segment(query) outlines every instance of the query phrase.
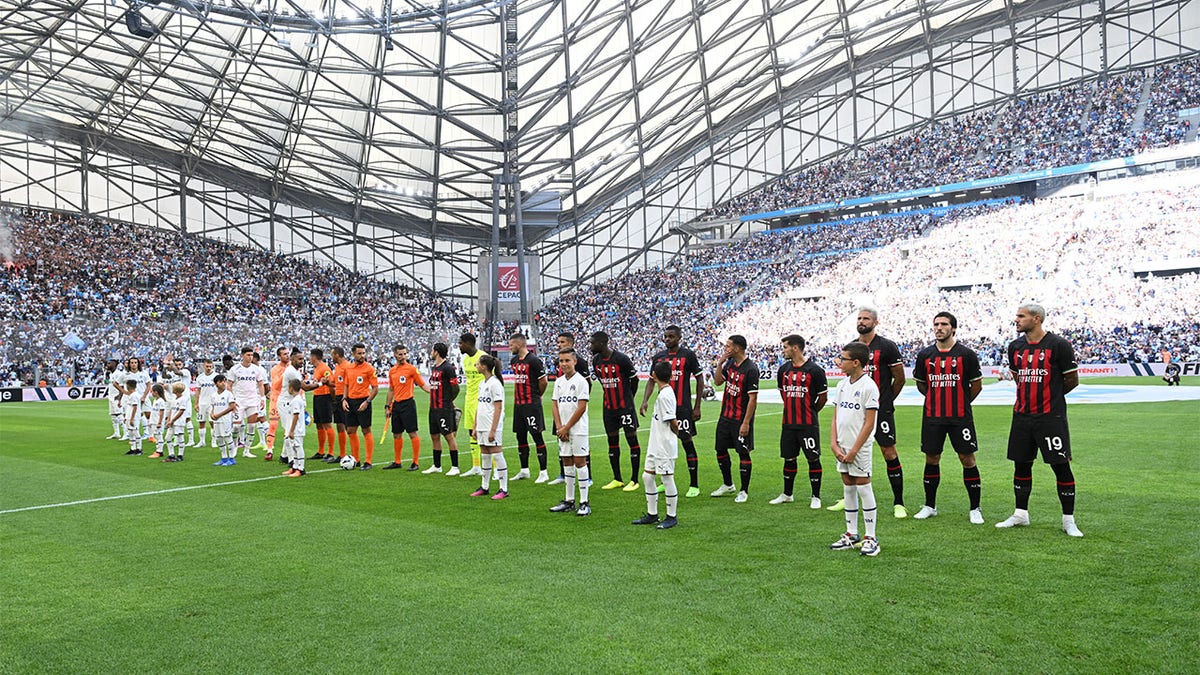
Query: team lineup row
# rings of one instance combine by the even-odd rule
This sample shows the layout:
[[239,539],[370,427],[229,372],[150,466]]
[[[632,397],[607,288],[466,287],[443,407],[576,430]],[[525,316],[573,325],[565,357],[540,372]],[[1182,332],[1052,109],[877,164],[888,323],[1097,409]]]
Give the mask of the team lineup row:
[[[518,333],[509,340],[514,389],[511,408],[520,462],[514,481],[530,477],[530,440],[540,465],[536,483],[565,483],[566,497],[550,510],[588,516],[591,476],[587,410],[592,382],[599,382],[613,480],[600,489],[638,490],[638,472],[647,497],[647,513],[634,523],[674,527],[678,492],[674,480],[678,444],[683,445],[690,481],[687,497],[700,495],[695,438],[705,381],[697,354],[681,345],[681,329],[670,325],[663,334],[664,349],[652,358],[651,383],[637,405],[638,373],[629,358],[612,348],[605,332],[594,333],[589,340],[590,362],[575,350],[571,334],[558,335],[558,371],[551,394],[552,434],[558,440],[559,478],[549,480],[542,399],[550,382],[545,368]],[[305,476],[304,440],[308,415],[305,392],[313,393],[312,416],[319,441],[314,459],[369,471],[373,460],[372,403],[379,391],[378,376],[358,343],[348,359],[338,346],[332,349],[332,368],[318,348],[305,353],[281,348],[271,374],[255,362],[254,350],[243,348],[240,362],[217,374],[210,359],[195,381],[200,439],[190,447],[204,447],[207,424],[222,455],[217,465],[226,466],[262,447],[270,461],[279,423],[286,437],[281,455],[289,477]],[[498,359],[477,349],[475,337],[468,333],[459,340],[466,393],[463,411],[455,408],[461,379],[444,343],[434,344],[428,381],[408,360],[407,347],[395,347],[385,406],[396,459],[384,469],[400,469],[405,435],[413,445],[410,470],[417,470],[420,448],[414,388],[427,392],[434,464],[423,473],[442,473],[442,441],[450,451],[450,475],[480,476],[480,486],[471,496],[508,497],[509,472],[502,448],[506,397]],[[881,445],[896,518],[908,517],[903,498],[903,472],[896,449],[894,402],[906,382],[903,361],[895,343],[877,334],[878,313],[861,307],[855,320],[859,338],[843,347],[838,364],[846,378],[833,392],[829,445],[843,483],[843,497],[828,509],[845,511],[847,529],[831,548],[878,554],[871,459],[874,443]],[[1008,458],[1014,462],[1015,513],[996,527],[1027,526],[1032,467],[1039,451],[1056,475],[1065,533],[1082,536],[1074,520],[1074,488],[1065,396],[1078,382],[1072,345],[1043,328],[1045,309],[1028,303],[1018,309],[1014,325],[1021,335],[1008,346],[1008,363],[1018,390],[1008,442]],[[920,444],[925,457],[925,503],[914,518],[935,517],[941,453],[948,438],[962,465],[972,523],[983,524],[971,403],[983,387],[978,355],[956,340],[957,319],[946,311],[933,317],[934,342],[918,354],[912,375],[925,399]],[[132,455],[142,454],[142,441],[153,437],[163,461],[180,461],[194,429],[187,372],[177,360],[165,383],[152,384],[135,358],[111,372],[110,412],[116,437],[128,438]],[[780,341],[785,360],[775,376],[783,407],[780,442],[785,490],[771,504],[791,503],[800,455],[808,462],[812,509],[822,508],[819,414],[830,400],[825,371],[805,357],[803,337],[791,334]],[[713,365],[713,384],[724,387],[714,446],[723,482],[710,496],[735,495],[734,502],[748,502],[760,370],[746,355],[746,339],[734,334]],[[460,475],[456,435],[460,419],[467,419],[473,467]],[[644,465],[637,433],[639,415],[646,416],[652,392],[657,392]],[[623,481],[619,442],[623,434],[630,452],[631,481]],[[740,485],[734,488],[731,455],[738,456]],[[658,492],[666,499],[667,518],[658,519]],[[864,535],[858,533],[859,510],[863,513]]]

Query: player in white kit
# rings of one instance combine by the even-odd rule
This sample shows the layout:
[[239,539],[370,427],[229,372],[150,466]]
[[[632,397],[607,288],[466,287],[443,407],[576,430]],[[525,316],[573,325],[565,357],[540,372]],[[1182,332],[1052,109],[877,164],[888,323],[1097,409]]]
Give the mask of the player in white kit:
[[124,382],[123,393],[121,399],[126,437],[130,444],[130,448],[126,455],[143,455],[142,447],[143,438],[139,429],[142,416],[140,400],[137,395],[137,388],[138,382],[136,378],[128,377],[129,373],[126,373],[127,377]]
[[106,397],[109,403],[109,414],[113,427],[113,433],[106,439],[123,439],[125,435],[121,400],[123,393],[123,384],[126,378],[126,374],[122,366],[116,359],[106,362]]
[[503,406],[505,395],[503,382],[499,374],[499,364],[496,358],[484,353],[479,358],[476,365],[478,371],[485,378],[479,386],[476,415],[474,423],[474,437],[478,440],[481,451],[482,472],[481,487],[470,494],[477,497],[489,495],[493,466],[495,466],[501,489],[491,498],[497,500],[508,498],[508,477],[507,466],[502,447],[502,432],[504,425],[504,411]]
[[[870,357],[866,345],[857,341],[848,344],[843,348],[838,366],[846,376],[839,382],[833,398],[833,418],[831,424],[831,449],[838,462],[837,468],[843,479],[846,532],[829,547],[835,550],[846,550],[861,546],[861,555],[877,556],[880,549],[875,536],[877,506],[870,480],[872,468],[873,434],[879,406],[879,390],[872,377],[865,375],[864,368]],[[860,503],[862,508],[865,538],[859,539],[857,522]]]
[[[163,450],[167,445],[167,428],[168,412],[170,408],[170,402],[164,385],[160,383],[155,383],[150,387],[151,395],[151,407],[150,432],[155,444],[155,452],[150,455],[151,459],[163,458]],[[163,461],[174,461],[173,459],[169,460],[164,458]]]
[[[677,515],[678,491],[675,481],[675,464],[678,453],[678,438],[680,426],[677,418],[678,404],[674,389],[670,386],[672,378],[673,368],[669,360],[655,362],[651,370],[651,375],[658,392],[651,423],[649,442],[647,448],[643,478],[647,502],[647,512],[641,517],[631,522],[635,525],[656,525],[658,529],[670,529],[678,524]],[[662,480],[668,516],[660,522],[658,515],[658,490],[655,475]]]
[[149,386],[151,382],[149,375],[142,367],[140,359],[136,357],[130,357],[126,363],[126,379],[135,381],[135,390],[132,395],[139,405],[139,413],[134,419],[134,428],[144,441],[149,435],[150,419],[150,390]]
[[268,375],[264,369],[253,362],[254,350],[245,346],[241,351],[241,362],[233,366],[225,376],[232,384],[232,393],[243,423],[238,440],[238,447],[242,449],[243,457],[251,458],[255,457],[246,445],[255,438],[258,424],[263,420],[263,402],[268,381]]
[[[193,390],[193,377],[191,371],[184,367],[184,361],[179,358],[174,358],[172,365],[172,380],[180,382],[185,386],[185,395],[191,398]],[[187,443],[195,447],[195,423],[190,412],[191,405],[189,401],[189,415],[186,421],[186,427]]]
[[233,420],[236,415],[236,406],[229,384],[224,375],[219,374],[214,376],[214,385],[216,389],[216,393],[213,398],[210,418],[213,429],[213,438],[220,451],[221,457],[219,461],[214,463],[214,466],[231,466],[235,464],[236,450],[233,440]]
[[191,396],[183,382],[179,381],[171,385],[173,395],[168,423],[172,430],[172,444],[169,448],[170,457],[175,458],[170,461],[183,461],[184,456],[186,428],[192,417]]
[[[211,418],[213,402],[217,392],[214,380],[216,376],[213,360],[205,358],[202,363],[203,370],[195,377],[197,405],[196,421],[199,427],[199,437],[197,441],[192,447],[205,447],[208,429],[214,428]],[[217,447],[215,430],[211,442],[213,449]]]
[[[589,472],[587,462],[589,455],[589,430],[587,411],[589,399],[589,381],[575,369],[579,360],[573,348],[559,351],[558,362],[562,374],[555,381],[552,393],[551,409],[557,437],[559,441],[559,454],[564,470],[566,496],[560,503],[550,508],[552,512],[568,512],[575,511],[578,516],[588,516],[591,512],[588,496]],[[577,508],[575,501],[575,490],[578,482],[580,500]]]

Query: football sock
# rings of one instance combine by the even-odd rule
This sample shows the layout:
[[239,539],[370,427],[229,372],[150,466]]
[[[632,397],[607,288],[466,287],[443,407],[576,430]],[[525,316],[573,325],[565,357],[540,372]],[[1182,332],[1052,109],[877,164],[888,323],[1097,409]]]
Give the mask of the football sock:
[[673,474],[665,474],[661,476],[665,495],[667,514],[670,518],[676,516],[676,510],[678,499],[678,492]]
[[610,464],[613,475],[615,481],[623,482],[620,465],[620,454],[618,437],[615,434],[608,436],[608,449]]
[[654,474],[643,472],[642,478],[647,504],[647,513],[653,516],[657,515],[658,492]]
[[588,502],[589,488],[588,482],[590,476],[589,469],[586,465],[583,467],[576,467],[576,471],[579,493],[581,502]]
[[469,449],[472,456],[472,463],[473,467],[481,467],[481,450],[477,440],[475,437],[470,437],[469,444]]
[[325,454],[326,438],[326,430],[322,428],[318,427],[316,431],[317,432],[318,448],[318,454]]
[[740,490],[743,492],[748,492],[751,479],[752,467],[751,455],[747,452],[739,452]]
[[412,436],[410,439],[412,446],[412,458],[411,462],[415,464],[419,463],[420,449],[420,438],[417,436]]
[[493,463],[497,470],[501,491],[508,492],[508,475],[506,459],[502,452],[493,454]]
[[969,499],[970,509],[973,510],[980,508],[981,492],[981,480],[979,470],[977,466],[963,469],[963,479]]
[[433,451],[434,467],[441,467],[442,451],[441,447],[435,447]]
[[186,446],[183,434],[176,434],[175,439],[176,449],[178,456],[183,457]]
[[539,465],[540,471],[546,471],[548,467],[547,460],[548,462],[547,448],[543,437],[540,431],[532,434],[535,445],[535,451]]
[[255,436],[259,426],[257,423],[247,423],[243,425],[246,443],[247,444],[251,444],[254,442]]
[[207,443],[207,426],[201,425],[199,429],[199,445],[202,446]]
[[693,441],[690,437],[683,440],[682,443],[684,449],[691,487],[699,487],[698,476],[698,458],[696,449]]
[[565,466],[562,458],[560,456],[559,461],[560,471],[559,475],[561,476],[565,476]]
[[195,443],[195,433],[196,429],[193,421],[189,419],[187,423],[187,441],[190,445]]
[[1075,483],[1073,473],[1069,464],[1064,463],[1051,465],[1056,475],[1057,490],[1064,516],[1073,516],[1075,497]]
[[936,496],[940,481],[940,465],[926,463],[924,471],[923,480],[925,495],[925,505],[931,508],[936,508]]
[[120,437],[120,428],[119,415],[110,415],[112,423],[113,429],[113,435]]
[[823,471],[819,458],[815,460],[809,460],[809,479],[813,497],[819,497],[820,495]]
[[565,475],[565,498],[568,502],[574,500],[575,496],[576,468],[574,465],[568,465],[564,467]]
[[887,476],[893,492],[895,505],[904,505],[903,494],[903,474],[900,459],[897,457],[893,459],[885,459],[887,470]]
[[521,433],[517,435],[518,439],[518,454],[520,466],[522,470],[527,470],[529,466],[529,454],[528,433]]
[[641,468],[641,450],[639,441],[636,432],[626,433],[626,440],[629,446],[631,465],[631,480],[635,480]]
[[718,451],[717,460],[722,476],[722,485],[732,485],[731,461],[727,450],[721,450],[723,451]]
[[876,534],[876,515],[877,507],[872,484],[861,484],[856,486],[863,514],[863,519],[865,536],[874,538]]
[[348,438],[352,457],[354,458],[355,462],[359,462],[360,452],[360,445],[357,433],[353,434],[348,434]]
[[858,495],[857,486],[853,485],[844,485],[844,513],[846,525],[846,531],[853,535],[857,535],[858,531]]
[[483,490],[488,491],[490,490],[491,477],[492,473],[492,454],[483,454],[481,457],[482,475],[481,480],[481,486]]
[[457,468],[459,460],[459,453],[455,448],[449,451],[450,458],[450,462],[451,466]]
[[340,430],[337,430],[338,443],[339,447],[339,457],[346,457],[347,441],[348,436],[344,429]]
[[365,429],[364,437],[366,458],[366,463],[373,463],[374,442],[373,435],[371,434],[369,429]]
[[404,444],[403,439],[403,435],[394,435],[393,438],[394,462],[400,464],[402,460],[402,453]]
[[300,438],[297,438],[293,449],[294,459],[292,463],[293,469],[300,471],[305,471],[305,458]]
[[1027,511],[1032,487],[1032,462],[1023,462],[1021,463],[1015,463],[1014,472],[1014,488],[1016,508]]
[[795,479],[798,468],[796,458],[785,458],[783,470],[784,488],[784,494],[791,496],[793,493]]

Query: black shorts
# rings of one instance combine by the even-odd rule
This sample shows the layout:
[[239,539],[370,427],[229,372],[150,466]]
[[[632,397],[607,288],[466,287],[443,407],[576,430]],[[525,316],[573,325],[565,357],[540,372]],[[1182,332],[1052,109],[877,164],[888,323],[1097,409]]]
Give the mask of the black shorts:
[[741,423],[728,420],[724,418],[720,418],[717,423],[715,438],[715,448],[718,452],[731,449],[739,453],[752,451],[754,447],[754,434],[753,421],[750,426],[749,435],[745,437],[739,436]]
[[345,425],[346,421],[346,414],[342,407],[344,396],[333,395],[331,399],[333,414],[333,422],[336,424]]
[[623,429],[628,433],[637,431],[638,427],[638,417],[633,407],[626,410],[609,410],[605,409],[603,412],[603,424],[605,429],[606,435],[612,435]]
[[327,394],[323,395],[313,395],[313,422],[318,425],[327,424],[331,424],[335,418],[333,398],[332,395]]
[[923,418],[921,433],[921,451],[928,455],[940,455],[943,451],[947,436],[955,452],[960,455],[974,454],[978,449],[975,427],[971,418],[961,419],[935,420],[930,418]]
[[697,434],[695,423],[692,417],[693,413],[692,407],[688,406],[678,406],[676,412],[676,419],[678,423],[678,436],[680,439],[687,438],[694,438]]
[[418,429],[417,411],[415,401],[411,398],[392,402],[391,414],[391,431],[393,435],[404,433],[416,433]]
[[437,435],[453,434],[457,432],[457,425],[456,414],[454,409],[444,410],[430,409],[428,415],[428,420],[431,433]]
[[520,404],[514,406],[512,431],[519,434],[530,433],[541,433],[545,428],[543,407],[539,404]]
[[780,441],[780,456],[785,459],[796,459],[802,451],[809,462],[819,460],[821,452],[819,427],[815,425],[806,426],[782,427]]
[[[346,427],[356,427],[364,429],[370,429],[372,416],[372,403],[366,398],[358,399],[345,399],[348,409],[344,414]],[[365,410],[359,411],[358,408],[364,402],[368,402]]]
[[885,411],[881,409],[877,414],[874,440],[881,447],[895,447],[897,440],[895,421],[894,410],[889,410]]
[[1033,462],[1040,450],[1046,464],[1062,464],[1070,462],[1071,455],[1068,424],[1065,415],[1061,416],[1049,414],[1035,416],[1014,413],[1008,441],[1008,459],[1018,463]]

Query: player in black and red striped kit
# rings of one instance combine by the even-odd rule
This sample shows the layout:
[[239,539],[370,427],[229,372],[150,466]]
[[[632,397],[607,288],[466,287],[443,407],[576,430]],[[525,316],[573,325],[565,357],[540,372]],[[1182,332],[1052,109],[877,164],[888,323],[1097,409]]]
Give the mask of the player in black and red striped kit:
[[[650,367],[659,362],[668,362],[671,367],[671,378],[669,385],[675,394],[677,403],[676,418],[678,425],[678,437],[683,445],[690,477],[690,487],[685,496],[694,498],[700,494],[698,478],[698,458],[695,446],[696,424],[701,418],[701,405],[704,386],[704,375],[695,352],[680,345],[682,332],[679,326],[671,325],[665,329],[663,341],[666,348],[652,356]],[[640,409],[642,417],[647,414],[650,395],[654,388],[647,386]],[[696,382],[694,404],[691,392],[691,381],[693,377]]]
[[511,480],[529,479],[529,439],[532,435],[540,468],[540,472],[536,482],[545,484],[549,479],[547,473],[547,452],[543,437],[544,413],[541,397],[548,385],[545,367],[541,360],[531,353],[527,345],[527,337],[517,332],[509,338],[509,347],[513,356],[510,365],[514,380],[514,406],[513,429],[518,441],[518,449],[521,469]]
[[430,398],[428,416],[433,448],[433,465],[421,473],[425,474],[442,473],[442,441],[444,438],[448,445],[451,467],[449,475],[458,475],[457,419],[454,403],[459,390],[457,368],[447,360],[448,345],[438,341],[432,347],[431,354],[434,361],[428,380]]
[[802,451],[808,463],[811,492],[810,509],[821,508],[820,492],[823,472],[820,460],[821,451],[818,414],[827,402],[828,393],[827,378],[823,369],[807,359],[804,353],[805,341],[801,336],[792,334],[781,339],[784,361],[777,371],[776,382],[783,404],[783,415],[780,442],[780,455],[784,460],[784,491],[769,504],[792,503],[795,478],[798,470],[798,458]]
[[[906,381],[902,355],[894,342],[876,334],[875,330],[879,322],[877,310],[867,307],[860,307],[857,312],[856,327],[860,341],[868,347],[868,362],[864,364],[864,371],[871,376],[879,391],[879,407],[876,419],[875,440],[879,445],[885,460],[887,475],[894,497],[894,517],[903,518],[908,516],[903,497],[903,472],[896,447],[897,437],[895,425],[894,402],[899,395]],[[828,510],[841,510],[844,503],[840,500]]]
[[741,484],[735,499],[735,503],[745,503],[748,499],[748,490],[752,471],[751,452],[754,446],[753,422],[756,409],[760,375],[757,365],[746,355],[747,341],[742,335],[733,335],[726,341],[725,350],[721,358],[714,363],[714,385],[725,385],[720,416],[717,423],[715,447],[719,466],[722,472],[723,484],[710,495],[716,497],[734,493],[729,452],[733,449],[739,456]]
[[[633,491],[639,488],[636,478],[641,467],[641,447],[637,436],[638,422],[634,401],[638,385],[637,371],[627,356],[610,348],[610,337],[602,331],[592,334],[590,342],[590,349],[593,355],[592,370],[594,379],[600,382],[602,389],[602,405],[604,425],[608,443],[609,457],[614,479],[600,489],[608,490],[624,486],[623,491]],[[622,429],[629,447],[633,479],[626,485],[622,479],[620,464],[620,450],[618,433]]]
[[1032,484],[1032,465],[1039,451],[1055,473],[1059,498],[1063,511],[1062,528],[1069,536],[1083,537],[1074,520],[1075,480],[1070,466],[1071,454],[1065,395],[1078,385],[1078,368],[1072,346],[1062,337],[1044,330],[1045,311],[1040,305],[1028,303],[1019,307],[1015,321],[1016,328],[1022,335],[1010,343],[1007,350],[1009,366],[1016,383],[1016,399],[1008,443],[1008,458],[1014,462],[1014,486],[1016,508],[1012,516],[996,525],[1000,528],[1029,525],[1028,505]]
[[940,481],[940,459],[947,436],[963,467],[963,478],[969,500],[969,520],[976,525],[984,521],[980,508],[981,483],[975,455],[978,448],[971,405],[982,389],[982,375],[977,354],[956,340],[957,318],[952,314],[944,311],[936,314],[933,320],[935,342],[918,353],[914,366],[914,376],[918,389],[925,398],[922,421],[921,448],[926,457],[924,474],[925,504],[913,518],[923,520],[937,515],[936,495]]

